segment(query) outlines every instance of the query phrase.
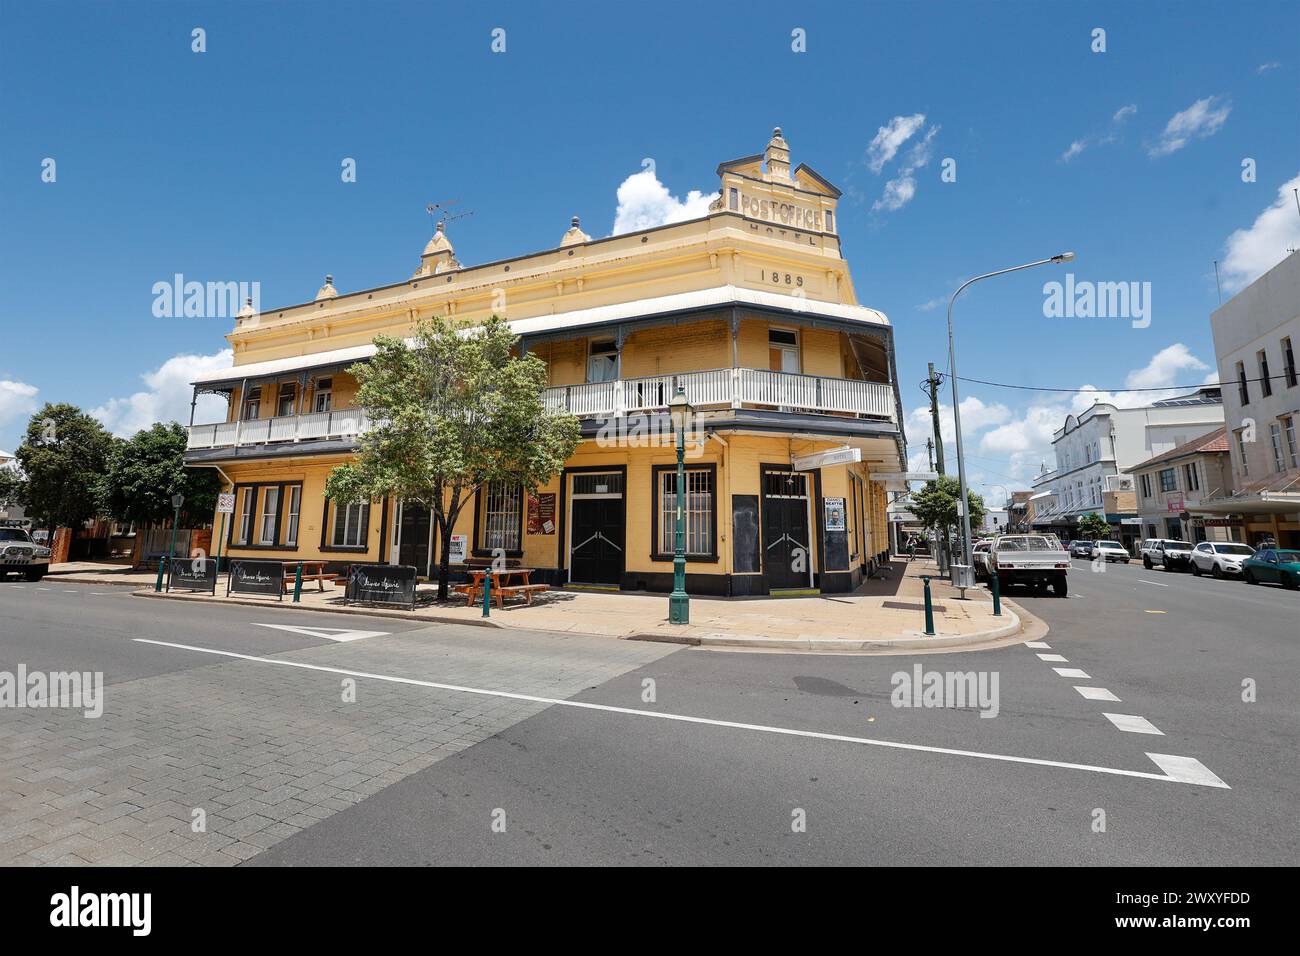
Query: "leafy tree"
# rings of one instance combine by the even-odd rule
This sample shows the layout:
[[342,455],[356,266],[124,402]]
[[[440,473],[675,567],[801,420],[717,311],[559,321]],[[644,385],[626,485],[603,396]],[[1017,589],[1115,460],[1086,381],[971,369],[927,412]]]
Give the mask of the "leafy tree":
[[[928,481],[920,491],[913,493],[910,510],[925,526],[934,529],[942,536],[950,535],[962,522],[956,507],[960,496],[960,484],[957,477],[944,475],[937,479]],[[986,513],[982,497],[968,489],[968,506],[972,530],[983,524]]]
[[548,376],[544,363],[534,355],[512,355],[517,339],[502,320],[496,316],[475,326],[454,326],[439,317],[418,324],[410,347],[400,338],[377,336],[375,357],[350,369],[360,382],[358,401],[373,424],[360,439],[357,460],[334,469],[326,482],[326,495],[340,503],[377,500],[389,495],[425,506],[431,512],[440,543],[438,601],[447,599],[451,537],[460,511],[486,483],[499,481],[531,489],[550,480],[572,454],[580,439],[579,423],[571,414],[548,411],[541,397]]
[[187,522],[208,520],[214,511],[221,484],[218,474],[210,469],[186,469],[183,456],[187,446],[187,431],[177,423],[156,424],[135,434],[131,439],[115,442],[101,486],[101,499],[104,509],[117,520],[140,523],[160,523],[170,520],[174,514],[170,499],[177,492],[185,496],[181,519]]
[[26,482],[21,472],[15,467],[0,466],[0,510],[13,506],[26,506]]
[[1095,512],[1089,512],[1081,517],[1078,524],[1078,535],[1081,540],[1107,540],[1111,532],[1110,527],[1103,516]]
[[52,535],[57,526],[66,526],[76,530],[86,521],[99,514],[99,485],[115,440],[99,422],[73,405],[48,403],[29,420],[24,439],[14,453],[25,477],[25,502],[28,510],[48,523]]

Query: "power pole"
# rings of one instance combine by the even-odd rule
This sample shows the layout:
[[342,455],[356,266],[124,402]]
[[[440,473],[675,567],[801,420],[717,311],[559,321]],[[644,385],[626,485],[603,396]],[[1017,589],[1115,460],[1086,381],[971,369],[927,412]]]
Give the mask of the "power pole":
[[945,474],[943,445],[941,435],[940,420],[937,396],[939,386],[941,382],[940,377],[936,374],[933,363],[928,363],[928,372],[927,389],[929,393],[934,435],[937,471],[941,475]]
[[[943,445],[937,396],[941,378],[936,374],[933,363],[928,363],[927,391],[929,392],[934,435],[933,443],[936,455],[935,468],[940,476],[945,474]],[[937,561],[940,573],[945,573],[948,565],[946,536],[941,529],[936,529]]]
[[929,467],[930,472],[934,470],[934,456],[933,452],[934,448],[934,444],[933,439],[928,438],[926,443]]

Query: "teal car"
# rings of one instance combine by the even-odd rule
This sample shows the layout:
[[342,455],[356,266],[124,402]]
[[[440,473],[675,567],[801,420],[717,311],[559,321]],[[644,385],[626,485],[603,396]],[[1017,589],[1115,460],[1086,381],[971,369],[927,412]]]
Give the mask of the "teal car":
[[1270,583],[1279,583],[1284,587],[1290,589],[1300,588],[1300,551],[1285,549],[1261,549],[1256,554],[1242,562],[1243,579],[1249,584]]

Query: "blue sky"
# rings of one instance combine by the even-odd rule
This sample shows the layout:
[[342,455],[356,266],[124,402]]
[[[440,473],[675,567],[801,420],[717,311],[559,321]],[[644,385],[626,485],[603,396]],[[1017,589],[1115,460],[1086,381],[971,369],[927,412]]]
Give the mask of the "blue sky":
[[[1151,282],[1151,325],[1136,329],[1128,319],[1045,318],[1043,283],[1065,275],[1056,266],[992,281],[965,293],[957,309],[960,372],[968,377],[1051,387],[1198,384],[1213,370],[1209,315],[1217,301],[1212,261],[1227,262],[1225,295],[1300,243],[1300,219],[1287,184],[1300,175],[1295,42],[1300,10],[1294,3],[1047,3],[689,4],[79,3],[4,4],[0,54],[0,448],[13,450],[31,407],[45,400],[77,402],[123,432],[158,416],[188,415],[186,377],[222,350],[229,319],[154,318],[152,285],[179,273],[201,281],[260,281],[263,308],[309,300],[329,271],[342,292],[408,278],[431,229],[426,203],[455,197],[476,214],[450,226],[459,258],[468,265],[554,246],[575,213],[592,236],[612,232],[620,187],[648,156],[671,197],[715,190],[717,162],[760,151],[774,125],[782,125],[793,153],[845,190],[838,224],[860,301],[887,313],[895,325],[905,406],[919,406],[926,361],[946,366],[945,298],[966,277],[1071,248],[1076,280]],[[965,384],[967,444],[977,485],[1024,485],[1072,399]],[[672,215],[675,202],[642,197],[644,215]],[[890,160],[873,169],[871,158],[910,129]],[[357,160],[357,182],[340,181],[342,158]],[[207,53],[191,52],[193,28],[206,29]],[[506,53],[491,52],[492,29],[506,30]],[[806,30],[808,52],[791,51],[793,29]],[[940,182],[943,159],[956,160],[956,182]],[[44,158],[56,160],[57,181],[41,182]],[[1255,160],[1257,181],[1242,182],[1242,159]],[[1106,52],[1091,52],[1096,27],[1106,30]]]

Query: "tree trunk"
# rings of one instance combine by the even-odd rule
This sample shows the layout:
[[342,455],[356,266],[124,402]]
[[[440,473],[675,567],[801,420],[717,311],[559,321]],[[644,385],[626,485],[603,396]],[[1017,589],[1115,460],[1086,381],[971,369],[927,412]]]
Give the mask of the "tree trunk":
[[449,566],[451,537],[454,529],[452,523],[448,521],[441,521],[440,535],[441,541],[440,547],[437,600],[442,603],[448,600],[449,588]]

